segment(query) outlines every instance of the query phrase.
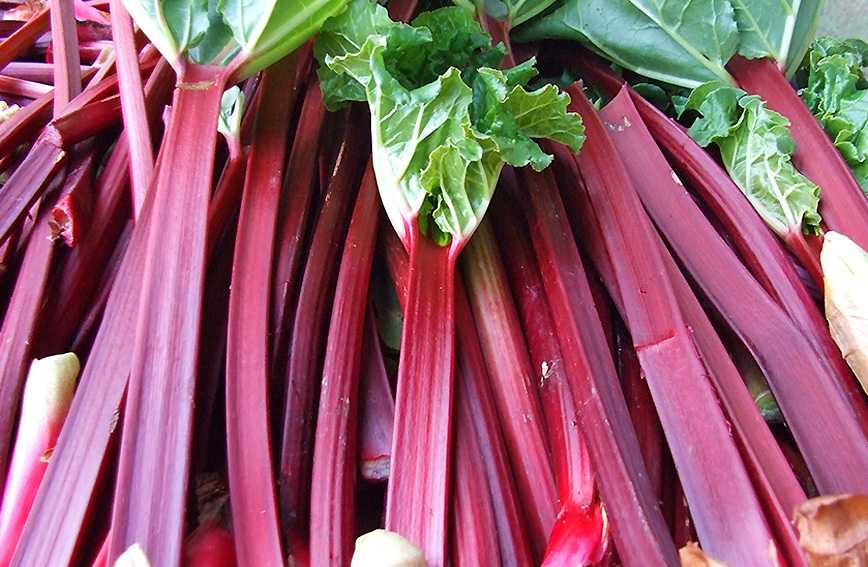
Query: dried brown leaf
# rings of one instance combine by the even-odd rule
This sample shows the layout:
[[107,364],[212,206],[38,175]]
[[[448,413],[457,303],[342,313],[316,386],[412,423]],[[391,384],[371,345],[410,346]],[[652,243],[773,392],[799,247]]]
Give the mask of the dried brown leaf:
[[829,322],[831,334],[845,358],[866,391],[868,391],[868,298],[868,254],[846,236],[831,231],[825,234],[821,260],[824,273],[826,315]]
[[868,566],[868,495],[836,495],[818,497],[809,500],[797,508],[794,514],[794,521],[799,533],[800,543],[806,554],[809,567],[859,567]]
[[696,543],[690,542],[679,550],[682,567],[730,567],[725,564],[705,554]]

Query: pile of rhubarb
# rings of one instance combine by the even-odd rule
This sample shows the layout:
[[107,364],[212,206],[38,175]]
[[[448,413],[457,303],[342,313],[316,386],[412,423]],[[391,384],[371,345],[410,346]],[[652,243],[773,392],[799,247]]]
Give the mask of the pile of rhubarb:
[[613,566],[805,567],[864,564],[868,548],[868,317],[868,43],[811,39],[819,2],[583,0],[426,1],[316,0],[195,1],[35,0],[0,6],[0,565],[112,567]]

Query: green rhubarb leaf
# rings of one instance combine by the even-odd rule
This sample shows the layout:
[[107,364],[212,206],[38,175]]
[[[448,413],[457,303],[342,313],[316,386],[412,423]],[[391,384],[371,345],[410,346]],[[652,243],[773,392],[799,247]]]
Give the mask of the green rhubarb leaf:
[[239,51],[240,47],[234,40],[230,29],[226,24],[218,9],[218,2],[211,0],[209,4],[208,21],[208,28],[200,41],[194,46],[190,46],[186,51],[188,58],[194,62],[204,64],[226,65]]
[[568,99],[551,86],[527,93],[522,84],[535,75],[532,61],[505,73],[484,65],[501,60],[502,48],[491,48],[490,41],[467,11],[450,6],[418,17],[411,26],[390,22],[384,8],[366,0],[354,0],[345,13],[325,23],[314,52],[328,70],[321,73],[324,100],[332,107],[347,100],[367,99],[372,116],[373,162],[384,207],[396,231],[404,239],[406,222],[417,218],[422,232],[443,245],[457,238],[461,243],[470,237],[488,206],[504,163],[541,169],[552,160],[532,138],[547,137],[564,142],[577,151],[584,136],[579,116],[565,113]]
[[800,61],[815,26],[820,6],[820,0],[731,0],[734,9],[740,37],[738,52],[747,58],[770,57],[791,67]]
[[690,88],[711,80],[733,81],[723,66],[735,52],[740,40],[732,6],[728,0],[565,0],[554,10],[517,27],[513,36],[515,41],[526,41],[557,38],[579,41],[619,65],[645,76],[668,83]]
[[530,138],[548,138],[569,146],[574,153],[578,152],[584,136],[584,130],[580,122],[569,119],[567,114],[568,96],[552,85],[547,85],[530,93],[520,86],[514,87],[503,101],[504,110],[513,117],[521,134]]
[[[363,3],[351,2],[345,11],[325,21],[314,45],[314,55],[321,63],[328,56],[360,52],[368,37],[387,34],[393,23],[385,11],[371,10]],[[367,100],[364,86],[350,74],[335,71],[326,65],[320,65],[317,72],[321,83],[324,104],[331,110],[335,110],[348,101],[363,102]]]
[[220,0],[123,0],[124,5],[134,20],[163,55],[178,71],[184,59],[201,64],[225,64],[237,52],[239,47],[234,41],[230,30],[222,18]]
[[326,19],[339,13],[345,8],[348,0],[221,0],[224,19],[231,30],[236,42],[241,45],[243,62],[237,78],[242,79],[261,70],[287,55],[316,34]]
[[[492,49],[490,37],[483,32],[478,22],[462,9],[457,7],[447,7],[431,12],[424,12],[412,21],[412,29],[423,33],[427,40],[417,46],[411,43],[403,49],[403,37],[393,35],[390,39],[388,59],[388,66],[391,74],[397,78],[409,89],[420,87],[433,81],[447,69],[451,67],[463,69],[465,82],[470,83],[467,74],[483,66],[497,67],[505,54],[504,48]],[[403,26],[395,30],[407,30]]]
[[511,26],[517,26],[541,14],[555,4],[559,0],[453,0],[454,4],[460,6],[469,12],[479,15],[486,13],[496,18],[508,21]]
[[125,7],[139,26],[168,61],[178,61],[186,50],[201,40],[208,28],[208,0],[124,0]]
[[316,33],[325,19],[341,11],[346,4],[346,0],[122,0],[135,21],[164,56],[179,70],[185,59],[198,64],[226,65],[233,61],[237,66],[236,79],[240,80],[262,69],[288,54]]
[[[557,0],[503,0],[506,6],[507,16],[511,26],[517,26],[532,19],[545,11],[555,4]],[[497,0],[488,0],[488,4]]]
[[769,109],[759,97],[746,95],[743,91],[722,83],[710,83],[695,89],[687,100],[686,109],[698,111],[702,117],[696,120],[688,132],[701,145],[716,144],[720,150],[723,163],[729,174],[773,231],[782,236],[793,230],[802,230],[806,232],[818,232],[820,219],[818,212],[819,188],[798,172],[789,159],[796,147],[788,129],[789,123],[787,119]]
[[808,83],[806,88],[800,91],[800,95],[829,135],[865,192],[868,193],[868,82],[865,77],[864,68],[868,62],[868,44],[860,40],[840,41],[829,38],[822,38],[815,41],[807,59]]

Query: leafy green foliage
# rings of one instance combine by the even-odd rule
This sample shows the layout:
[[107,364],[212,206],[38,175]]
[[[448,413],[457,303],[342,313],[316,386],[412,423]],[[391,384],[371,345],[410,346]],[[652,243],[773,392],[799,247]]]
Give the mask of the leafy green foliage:
[[738,26],[740,38],[738,52],[748,58],[771,57],[790,66],[799,61],[810,39],[810,34],[813,29],[819,13],[820,0],[730,0],[735,10],[735,16]]
[[719,148],[725,168],[772,230],[781,235],[793,230],[819,231],[820,217],[817,211],[820,188],[796,171],[789,158],[796,147],[789,133],[787,119],[768,109],[760,97],[747,95],[743,91],[719,82],[711,82],[694,89],[687,101],[685,109],[698,111],[701,115],[690,128],[689,133],[700,145],[716,144]]
[[242,24],[234,17],[229,16],[229,7],[235,0],[225,0],[224,17],[228,26],[233,29],[237,42],[241,45],[245,63],[242,67],[238,78],[247,77],[275,62],[294,50],[317,33],[326,19],[342,11],[348,0],[236,0],[243,3],[256,5],[258,10],[254,11],[262,16],[258,19],[247,14],[247,7],[243,6],[246,17]]
[[582,42],[612,61],[639,74],[665,82],[691,88],[710,80],[731,80],[723,65],[735,53],[738,42],[738,32],[730,0],[664,0],[655,2],[651,0],[566,0],[555,10],[516,29],[515,41],[524,41],[551,38],[573,39]]
[[347,0],[124,0],[124,5],[137,23],[165,57],[178,69],[184,59],[200,64],[226,65],[234,59],[238,67],[237,80],[249,76],[286,55],[315,34],[324,20],[344,8]]
[[537,16],[556,4],[558,0],[453,0],[455,5],[460,6],[469,12],[480,15],[486,12],[496,18],[508,21],[510,26],[517,26]]
[[567,97],[551,85],[528,93],[522,85],[535,75],[532,61],[505,72],[489,67],[502,59],[502,48],[491,48],[489,39],[469,13],[458,7],[447,7],[418,17],[411,26],[391,22],[382,7],[367,0],[354,0],[343,14],[325,23],[315,45],[315,54],[323,64],[320,72],[325,100],[331,108],[346,101],[367,100],[372,113],[373,161],[385,209],[398,234],[405,238],[405,223],[417,217],[422,231],[443,245],[455,238],[462,242],[469,238],[486,210],[504,163],[542,169],[552,160],[532,138],[547,137],[566,143],[577,152],[584,137],[579,116],[566,113]]
[[734,83],[724,65],[737,52],[749,58],[770,56],[777,60],[791,63],[799,61],[812,31],[819,11],[820,0],[563,0],[553,11],[545,12],[516,29],[514,41],[524,41],[557,38],[579,41],[616,64],[646,77],[682,87],[693,88],[704,82],[718,80]]
[[839,41],[831,38],[820,38],[814,42],[806,60],[807,74],[807,87],[801,90],[800,94],[819,122],[832,139],[865,192],[868,193],[868,84],[863,69],[868,63],[868,44],[860,40]]

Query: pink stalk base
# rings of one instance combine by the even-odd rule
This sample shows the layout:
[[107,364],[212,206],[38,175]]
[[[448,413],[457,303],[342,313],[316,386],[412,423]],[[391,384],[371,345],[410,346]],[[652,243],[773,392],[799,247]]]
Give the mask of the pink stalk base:
[[595,565],[601,561],[608,548],[608,521],[602,506],[596,505],[588,507],[566,507],[561,510],[550,537],[548,550],[541,567],[573,567],[579,565]]
[[431,567],[446,566],[447,505],[449,492],[450,448],[454,359],[454,293],[455,261],[460,248],[453,239],[452,246],[440,246],[421,234],[415,219],[406,229],[410,254],[410,276],[399,363],[392,468],[387,497],[386,528],[402,535],[422,549]]
[[182,566],[187,567],[236,567],[238,563],[235,552],[235,544],[233,536],[225,527],[211,524],[203,524],[195,529],[184,545]]
[[33,362],[24,390],[19,428],[0,510],[0,566],[5,567],[9,565],[47,467],[49,458],[58,438],[70,406],[79,367],[78,359],[72,353]]

